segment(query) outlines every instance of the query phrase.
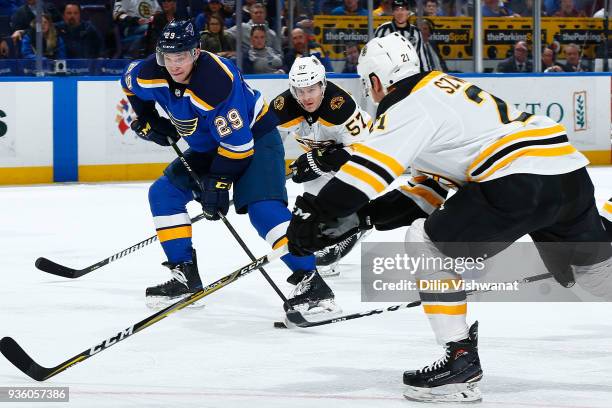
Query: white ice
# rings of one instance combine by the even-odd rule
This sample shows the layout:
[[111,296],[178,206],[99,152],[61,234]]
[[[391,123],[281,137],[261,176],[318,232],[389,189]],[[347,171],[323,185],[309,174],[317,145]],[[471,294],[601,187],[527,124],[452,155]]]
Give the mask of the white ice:
[[[257,271],[205,298],[206,308],[183,310],[41,384],[31,380],[0,356],[0,386],[70,386],[69,404],[0,403],[4,407],[190,407],[403,407],[420,406],[402,398],[402,371],[431,363],[441,355],[421,308],[408,309],[312,329],[281,330],[271,327],[282,316],[281,301]],[[144,288],[169,279],[158,242],[79,279],[68,280],[39,272],[33,265],[39,255],[75,267],[84,267],[154,234],[147,203],[147,183],[120,184],[78,184],[0,188],[0,257],[2,276],[0,284],[0,336],[13,336],[41,365],[54,366],[152,314],[144,305]],[[474,303],[469,306],[468,320],[480,320],[480,354],[485,374],[481,386],[485,398],[480,407],[604,408],[612,407],[612,303]],[[194,225],[194,241],[204,282],[211,282],[249,262],[222,223],[201,222]],[[328,280],[346,313],[384,306],[360,303],[358,250],[345,259],[340,277]],[[229,218],[257,256],[270,250],[251,228],[247,217],[231,213]],[[597,205],[612,195],[612,167],[599,167],[590,169],[596,185]],[[284,282],[289,270],[279,261],[265,268],[287,294],[291,287]],[[369,241],[402,240],[404,230],[369,235]],[[290,194],[294,197],[301,189],[289,183]],[[189,212],[199,213],[195,204]]]

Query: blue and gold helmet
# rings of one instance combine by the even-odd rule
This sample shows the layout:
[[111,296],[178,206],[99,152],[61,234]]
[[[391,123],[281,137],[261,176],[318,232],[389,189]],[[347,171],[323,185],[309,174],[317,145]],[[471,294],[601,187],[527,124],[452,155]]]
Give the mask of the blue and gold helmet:
[[199,41],[193,23],[188,20],[174,20],[166,25],[161,34],[156,46],[156,58],[159,65],[164,66],[164,61],[163,54],[176,53],[188,51],[195,57],[195,51],[199,46]]

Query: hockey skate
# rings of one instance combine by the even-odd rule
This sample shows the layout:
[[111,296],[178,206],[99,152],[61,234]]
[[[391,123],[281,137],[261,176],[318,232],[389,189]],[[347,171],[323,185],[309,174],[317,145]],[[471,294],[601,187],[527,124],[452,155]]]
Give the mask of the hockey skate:
[[319,273],[322,277],[329,277],[338,276],[340,273],[339,263],[341,259],[347,255],[355,246],[369,231],[361,231],[347,238],[335,245],[327,247],[315,253],[317,269]]
[[469,338],[455,342],[450,342],[445,345],[445,355],[432,364],[416,371],[406,371],[403,376],[403,381],[408,387],[403,396],[410,400],[429,402],[473,402],[482,400],[482,396],[477,384],[481,379],[483,375],[479,359],[477,345],[477,339],[478,321],[469,328]]
[[[342,311],[340,307],[336,305],[333,292],[316,270],[310,273],[297,272],[293,274],[303,278],[297,284],[290,296],[288,303],[296,310],[302,313],[303,316],[310,321],[316,321],[322,319],[326,319],[334,315],[340,314]],[[284,307],[286,312],[289,308],[285,303]],[[289,282],[293,282],[290,276]],[[291,323],[287,322],[288,326]]]
[[[166,261],[162,265],[169,268],[173,277],[168,281],[159,285],[147,288],[145,294],[147,306],[153,308],[162,308],[174,303],[202,289],[202,283],[198,272],[196,256],[194,249],[192,262],[185,262],[178,264],[172,264]],[[189,306],[198,307],[204,307],[203,303],[196,302]]]

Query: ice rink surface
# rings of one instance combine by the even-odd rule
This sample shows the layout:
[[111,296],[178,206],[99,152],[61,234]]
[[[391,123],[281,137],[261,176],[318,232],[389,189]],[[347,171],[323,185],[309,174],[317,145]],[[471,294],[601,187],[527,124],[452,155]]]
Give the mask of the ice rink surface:
[[[289,330],[273,329],[273,321],[283,317],[281,301],[257,271],[207,297],[205,309],[185,309],[43,383],[35,383],[0,356],[0,386],[70,386],[70,403],[0,403],[0,407],[74,407],[267,407],[406,407],[422,405],[402,398],[402,372],[429,364],[439,357],[442,349],[435,344],[427,319],[419,307],[317,328]],[[169,279],[168,271],[159,264],[165,259],[158,242],[79,279],[67,280],[35,270],[34,260],[41,255],[72,267],[85,267],[154,234],[147,201],[148,182],[127,184],[80,184],[1,188],[0,258],[2,275],[0,286],[0,336],[13,336],[38,363],[52,367],[154,313],[144,305],[144,288]],[[480,321],[479,346],[485,376],[480,385],[485,398],[479,407],[612,408],[612,303],[471,303],[467,319]],[[222,223],[202,221],[194,225],[194,242],[204,283],[211,282],[250,262]],[[343,262],[341,276],[328,280],[345,312],[357,312],[385,305],[360,303],[359,251],[353,251]],[[257,236],[246,217],[230,213],[229,218],[258,257],[270,251],[266,243]],[[598,207],[612,195],[612,167],[597,167],[589,170],[594,180]],[[287,294],[292,287],[284,281],[289,270],[279,261],[265,268]],[[406,231],[370,234],[368,241],[401,241]],[[294,199],[301,189],[289,182],[289,193]],[[189,213],[198,214],[200,208],[194,203]]]

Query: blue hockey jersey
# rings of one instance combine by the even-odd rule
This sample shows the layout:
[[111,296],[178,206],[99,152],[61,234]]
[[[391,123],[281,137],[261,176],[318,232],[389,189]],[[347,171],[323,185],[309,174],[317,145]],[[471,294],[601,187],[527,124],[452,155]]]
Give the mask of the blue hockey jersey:
[[268,105],[259,91],[250,88],[235,65],[228,60],[203,50],[195,64],[189,85],[175,84],[165,69],[156,63],[155,55],[129,65],[121,80],[121,84],[126,95],[135,96],[144,101],[155,101],[162,107],[176,128],[180,136],[184,138],[193,151],[206,152],[216,149],[219,155],[229,159],[243,159],[253,155],[254,139],[274,129],[277,124],[277,120],[274,114],[268,111]]

